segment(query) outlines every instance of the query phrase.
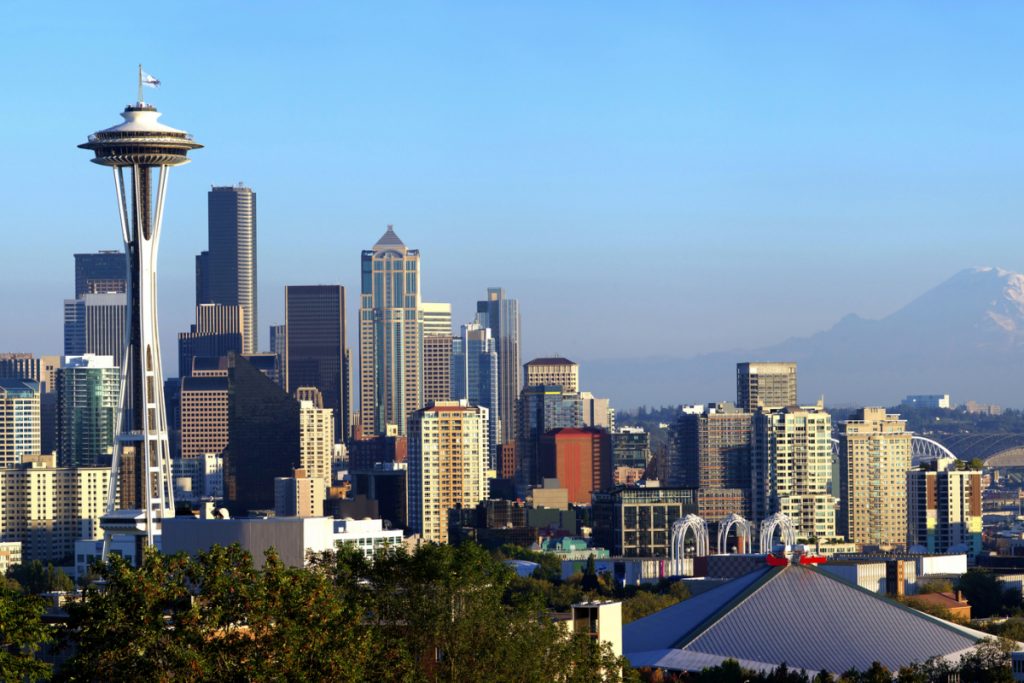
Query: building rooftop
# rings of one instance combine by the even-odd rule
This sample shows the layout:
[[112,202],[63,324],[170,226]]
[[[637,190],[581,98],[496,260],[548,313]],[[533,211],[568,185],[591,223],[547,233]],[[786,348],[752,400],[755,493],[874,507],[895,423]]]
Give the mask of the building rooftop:
[[650,666],[689,671],[716,665],[731,657],[746,667],[766,672],[784,662],[792,668],[840,673],[852,668],[865,671],[875,660],[894,671],[913,662],[922,662],[933,657],[956,658],[976,645],[986,634],[933,617],[844,581],[832,575],[805,566],[789,565],[759,570],[683,602],[626,625],[623,630],[624,653],[634,666]]
[[14,397],[30,397],[39,394],[39,383],[33,380],[21,379],[0,378],[0,394],[3,394]]
[[393,230],[393,225],[388,225],[386,231],[378,240],[374,246],[374,250],[379,247],[385,248],[390,247],[405,247],[404,243]]
[[526,366],[543,365],[576,365],[578,364],[566,358],[560,357],[544,357],[531,360],[525,364]]

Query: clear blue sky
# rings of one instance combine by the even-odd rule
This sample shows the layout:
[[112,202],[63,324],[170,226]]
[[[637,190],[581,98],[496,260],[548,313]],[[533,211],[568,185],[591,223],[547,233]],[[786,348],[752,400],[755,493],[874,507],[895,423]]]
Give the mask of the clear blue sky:
[[526,356],[558,352],[577,359],[689,354],[723,348],[752,347],[824,329],[849,312],[878,318],[965,266],[990,264],[1023,271],[1024,119],[1024,5],[1011,2],[724,2],[282,3],[219,1],[184,3],[6,3],[0,7],[0,119],[5,155],[0,171],[0,213],[4,250],[0,279],[0,350],[60,352],[62,299],[73,295],[73,253],[120,246],[111,176],[75,147],[89,132],[115,124],[121,108],[135,97],[135,67],[140,61],[164,86],[146,92],[172,126],[190,130],[206,147],[172,175],[160,262],[161,321],[165,366],[174,367],[175,334],[192,320],[194,257],[206,244],[206,189],[243,180],[258,192],[260,336],[282,318],[285,284],[343,283],[351,310],[357,306],[358,259],[390,222],[409,246],[422,250],[425,299],[454,302],[457,322],[465,322],[487,286],[502,286],[521,300]]

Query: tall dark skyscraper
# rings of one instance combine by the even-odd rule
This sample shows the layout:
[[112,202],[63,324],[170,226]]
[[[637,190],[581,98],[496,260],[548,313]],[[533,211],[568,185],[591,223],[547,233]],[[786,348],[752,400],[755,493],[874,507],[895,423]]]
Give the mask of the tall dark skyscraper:
[[256,194],[240,183],[234,186],[212,187],[208,195],[208,249],[196,257],[196,304],[214,303],[241,306],[244,315],[243,352],[249,354],[258,351]]
[[292,395],[298,387],[316,387],[322,394],[325,408],[334,410],[335,433],[343,442],[351,435],[350,396],[345,390],[348,384],[345,380],[345,288],[338,285],[286,286],[285,360],[285,388]]
[[506,298],[503,288],[489,288],[487,292],[487,300],[477,302],[477,322],[484,327],[490,328],[494,340],[498,358],[498,416],[501,426],[501,442],[506,443],[516,438],[518,419],[518,401],[521,389],[520,342],[520,316],[517,300]]
[[126,292],[127,263],[124,252],[115,250],[93,253],[75,254],[75,299],[90,293]]

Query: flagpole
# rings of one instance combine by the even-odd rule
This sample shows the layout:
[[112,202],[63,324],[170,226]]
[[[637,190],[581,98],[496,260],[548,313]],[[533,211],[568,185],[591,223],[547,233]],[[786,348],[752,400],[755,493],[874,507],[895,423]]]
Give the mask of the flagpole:
[[139,64],[138,73],[138,100],[139,104],[144,104],[143,93],[142,66],[143,65]]

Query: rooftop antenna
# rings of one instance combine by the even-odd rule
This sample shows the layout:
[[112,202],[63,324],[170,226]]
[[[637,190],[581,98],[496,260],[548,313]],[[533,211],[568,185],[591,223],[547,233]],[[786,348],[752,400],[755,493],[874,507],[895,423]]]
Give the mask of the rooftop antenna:
[[138,66],[138,101],[139,105],[144,104],[143,85],[143,71],[142,66],[140,63]]

